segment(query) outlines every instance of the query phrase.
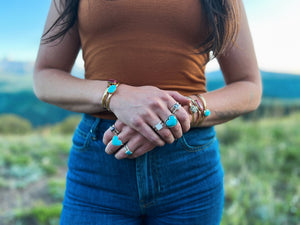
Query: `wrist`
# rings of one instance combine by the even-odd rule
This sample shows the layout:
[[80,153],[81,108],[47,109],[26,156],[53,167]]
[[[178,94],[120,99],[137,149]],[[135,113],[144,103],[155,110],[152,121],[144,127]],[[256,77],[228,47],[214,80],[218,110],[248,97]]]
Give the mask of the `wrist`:
[[107,87],[104,92],[102,96],[101,103],[103,108],[107,110],[107,111],[111,111],[110,106],[111,99],[113,95],[117,92],[117,87],[118,89],[119,83],[115,80],[108,80],[107,83]]
[[126,86],[129,86],[125,84],[119,84],[117,90],[113,96],[111,97],[109,107],[111,112],[115,112],[116,109],[120,107],[120,96],[122,96],[124,92],[124,87],[126,90]]
[[206,101],[204,97],[203,96],[199,94],[200,95],[194,95],[187,98],[190,99],[189,110],[188,110],[192,118],[191,121],[191,127],[199,127],[203,122],[210,114],[210,111],[207,107]]

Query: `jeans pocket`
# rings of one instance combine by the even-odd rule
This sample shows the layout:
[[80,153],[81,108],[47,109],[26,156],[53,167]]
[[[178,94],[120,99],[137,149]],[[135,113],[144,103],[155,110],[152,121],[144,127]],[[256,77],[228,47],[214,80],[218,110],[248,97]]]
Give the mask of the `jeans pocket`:
[[190,152],[207,151],[211,148],[209,148],[217,139],[215,135],[215,132],[212,126],[208,128],[200,128],[192,129],[183,135],[179,140],[181,145],[184,150]]
[[73,136],[72,143],[72,149],[78,151],[86,151],[88,148],[90,142],[91,134],[90,132],[85,132],[78,127],[77,127]]

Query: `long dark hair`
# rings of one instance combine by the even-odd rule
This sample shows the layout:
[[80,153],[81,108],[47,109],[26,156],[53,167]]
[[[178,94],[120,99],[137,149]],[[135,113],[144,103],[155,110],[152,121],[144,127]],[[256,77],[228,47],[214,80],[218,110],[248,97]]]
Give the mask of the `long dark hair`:
[[[229,47],[235,42],[237,35],[239,27],[239,7],[238,0],[200,0],[202,5],[202,9],[204,14],[207,21],[208,29],[208,33],[207,37],[205,41],[200,43],[196,48],[198,48],[200,53],[205,53],[212,52],[214,57],[215,57],[223,53],[226,48]],[[63,37],[68,31],[77,21],[78,15],[79,0],[59,0],[61,8],[55,5],[57,9],[60,13],[60,15],[48,30],[43,34],[42,39],[42,43],[49,43]],[[48,35],[54,28],[56,28],[54,34]]]

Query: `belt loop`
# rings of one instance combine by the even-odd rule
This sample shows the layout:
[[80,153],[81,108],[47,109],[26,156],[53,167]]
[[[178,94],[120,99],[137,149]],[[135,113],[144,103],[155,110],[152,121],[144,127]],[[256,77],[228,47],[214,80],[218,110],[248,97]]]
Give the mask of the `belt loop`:
[[93,122],[91,127],[90,130],[92,140],[95,141],[98,139],[97,134],[97,130],[99,123],[100,125],[101,119],[99,118],[95,118],[95,121]]

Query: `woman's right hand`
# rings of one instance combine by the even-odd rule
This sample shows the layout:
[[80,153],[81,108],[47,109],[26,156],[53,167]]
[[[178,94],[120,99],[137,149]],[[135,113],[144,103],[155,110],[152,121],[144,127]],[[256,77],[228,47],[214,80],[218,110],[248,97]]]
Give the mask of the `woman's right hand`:
[[[103,142],[106,146],[105,152],[108,154],[114,154],[116,159],[122,159],[126,158],[133,159],[138,157],[150,151],[156,147],[153,143],[149,142],[145,137],[135,130],[123,123],[119,120],[117,120],[114,125],[109,128],[103,135]],[[121,140],[124,145],[120,146],[115,146],[111,143],[114,136],[118,136],[118,139]],[[131,154],[126,153],[127,150],[129,150]]]
[[172,115],[171,108],[177,102],[182,105],[186,105],[189,104],[189,100],[185,97],[177,92],[171,91],[167,91],[151,86],[147,86],[135,87],[123,84],[120,84],[116,93],[111,97],[110,108],[119,120],[135,130],[141,134],[152,143],[157,146],[162,146],[166,143],[171,143],[176,139],[180,138],[184,132],[188,131],[190,127],[190,121],[188,113],[181,107],[174,113],[178,121],[174,127],[168,128],[164,125],[162,129],[155,131],[154,127],[161,122],[165,123],[169,116]]

